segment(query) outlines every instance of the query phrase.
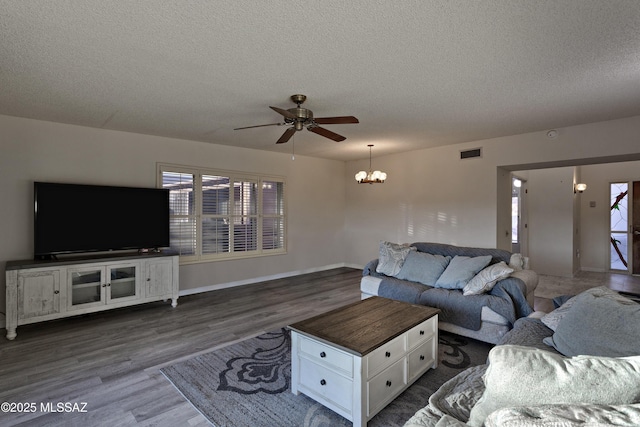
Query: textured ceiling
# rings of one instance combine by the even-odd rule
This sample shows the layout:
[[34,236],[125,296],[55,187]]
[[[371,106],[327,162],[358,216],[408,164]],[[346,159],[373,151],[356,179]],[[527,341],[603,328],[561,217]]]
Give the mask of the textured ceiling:
[[[407,1],[330,0],[314,1],[220,1],[0,0],[0,114],[273,151],[299,154],[341,160],[368,158],[367,144],[375,144],[373,156],[632,116],[640,114],[640,1],[599,0]],[[291,108],[290,94],[307,94],[306,106],[316,117],[354,115],[361,123],[324,126],[348,138],[338,143],[304,130],[286,144],[274,144],[286,128],[276,126],[234,131],[236,127],[280,122],[282,117],[268,107]]]

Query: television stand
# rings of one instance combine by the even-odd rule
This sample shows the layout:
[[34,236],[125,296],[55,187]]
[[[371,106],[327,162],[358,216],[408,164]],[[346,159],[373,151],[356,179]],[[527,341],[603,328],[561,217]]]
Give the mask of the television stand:
[[6,265],[6,319],[7,339],[12,340],[17,336],[16,330],[18,326],[28,324],[163,300],[171,300],[172,306],[176,307],[179,294],[179,272],[178,255],[171,253],[150,252],[142,254],[135,253],[63,259],[10,261]]

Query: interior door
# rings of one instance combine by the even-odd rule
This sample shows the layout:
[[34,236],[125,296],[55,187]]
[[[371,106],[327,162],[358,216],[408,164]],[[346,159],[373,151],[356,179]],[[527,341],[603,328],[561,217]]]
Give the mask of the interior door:
[[632,219],[631,223],[632,233],[632,274],[640,274],[640,181],[634,181],[632,187]]

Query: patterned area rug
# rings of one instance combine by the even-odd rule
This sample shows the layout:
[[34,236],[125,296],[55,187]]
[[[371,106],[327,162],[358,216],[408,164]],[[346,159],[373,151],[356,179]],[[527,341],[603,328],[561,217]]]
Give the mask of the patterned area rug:
[[[276,330],[191,359],[174,364],[161,370],[177,389],[216,427],[303,426],[321,427],[352,426],[351,422],[302,394],[296,396],[291,393],[291,341],[289,329]],[[427,405],[429,396],[445,382],[468,367],[485,363],[491,345],[440,331],[439,340],[439,363],[437,369],[428,371],[407,390],[368,422],[368,426],[401,426],[419,409]]]

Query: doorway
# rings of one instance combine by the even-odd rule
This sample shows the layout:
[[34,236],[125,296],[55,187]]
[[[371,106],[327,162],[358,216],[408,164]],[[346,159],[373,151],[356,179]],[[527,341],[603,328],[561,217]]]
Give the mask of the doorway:
[[511,219],[512,226],[511,235],[512,240],[511,245],[511,253],[520,253],[524,256],[528,256],[528,222],[526,205],[527,185],[526,181],[516,176],[512,176]]
[[632,274],[636,275],[640,275],[640,181],[634,181],[632,188],[632,226],[630,229],[632,232]]
[[640,181],[631,182],[618,182],[610,183],[610,257],[609,268],[613,271],[640,274]]

